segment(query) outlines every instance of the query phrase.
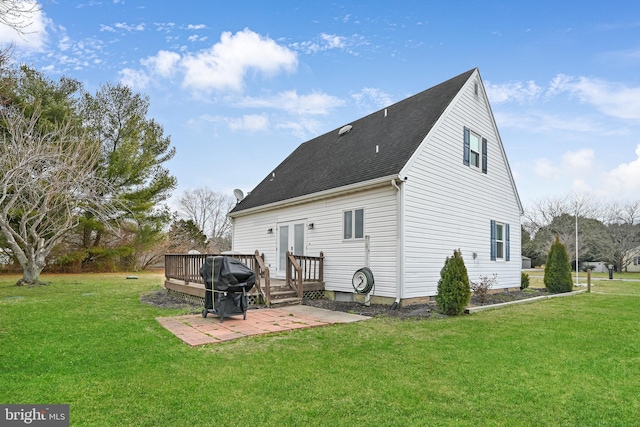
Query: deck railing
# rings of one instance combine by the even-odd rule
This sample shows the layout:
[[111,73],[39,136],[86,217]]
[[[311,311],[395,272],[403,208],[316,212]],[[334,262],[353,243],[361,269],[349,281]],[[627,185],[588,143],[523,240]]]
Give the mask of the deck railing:
[[[257,250],[252,254],[165,254],[165,275],[167,280],[172,279],[182,281],[185,285],[194,284],[200,284],[204,285],[204,281],[199,272],[207,257],[224,255],[234,257],[238,259],[254,271],[256,279],[256,290],[262,297],[267,306],[271,306],[271,284],[270,271],[264,262],[264,254],[260,254]],[[322,251],[318,257],[309,256],[293,255],[287,252],[286,257],[286,284],[296,291],[298,297],[302,299],[304,288],[303,284],[312,283],[323,283],[323,269],[324,257]]]
[[294,255],[287,251],[286,256],[286,283],[292,288],[297,291],[298,297],[302,299],[303,293],[303,282],[308,283],[314,282],[321,283],[324,281],[323,276],[323,267],[324,257],[322,251],[318,257],[298,255]]
[[269,281],[269,271],[264,264],[264,257],[256,250],[254,254],[165,254],[165,275],[167,279],[173,279],[183,281],[186,286],[192,283],[204,284],[204,280],[199,273],[200,268],[204,265],[207,257],[216,256],[231,256],[240,260],[241,262],[254,271],[256,279],[256,290],[266,299],[268,299],[266,293],[262,288],[261,278],[268,287]]

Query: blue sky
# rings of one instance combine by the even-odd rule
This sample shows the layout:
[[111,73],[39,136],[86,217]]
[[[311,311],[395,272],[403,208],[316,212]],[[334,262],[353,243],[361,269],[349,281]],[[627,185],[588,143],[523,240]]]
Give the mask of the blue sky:
[[230,195],[235,187],[249,192],[299,144],[477,66],[480,70],[524,206],[544,197],[561,197],[573,192],[611,200],[638,200],[640,187],[640,3],[629,1],[403,1],[399,2],[215,1],[52,0],[34,18],[29,34],[21,38],[7,28],[0,28],[0,43],[15,42],[15,59],[42,70],[53,79],[63,75],[80,80],[88,90],[95,91],[101,83],[123,81],[151,98],[150,116],[163,125],[178,153],[168,166],[180,183],[177,192],[205,186]]

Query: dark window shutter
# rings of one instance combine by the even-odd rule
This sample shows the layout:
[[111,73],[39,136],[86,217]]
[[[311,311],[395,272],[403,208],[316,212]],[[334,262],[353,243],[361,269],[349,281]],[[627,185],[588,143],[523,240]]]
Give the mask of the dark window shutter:
[[469,166],[470,164],[470,129],[466,127],[464,127],[463,142],[464,142],[463,147],[463,162],[465,166]]
[[490,237],[491,241],[490,252],[490,259],[493,261],[497,260],[496,259],[496,224],[495,220],[491,220],[490,223]]
[[487,175],[487,141],[484,137],[482,140],[482,172]]
[[505,255],[505,259],[506,261],[510,261],[510,228],[509,224],[505,224],[505,248],[506,246]]

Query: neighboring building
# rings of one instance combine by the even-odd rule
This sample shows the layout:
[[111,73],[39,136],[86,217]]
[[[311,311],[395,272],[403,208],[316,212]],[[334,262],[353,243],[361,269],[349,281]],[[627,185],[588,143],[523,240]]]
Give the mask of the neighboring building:
[[522,269],[531,269],[532,267],[532,263],[531,258],[524,256],[522,256]]
[[627,265],[626,270],[628,272],[640,272],[640,247],[637,248],[630,252],[625,260],[625,264]]
[[375,296],[379,302],[416,302],[435,295],[444,260],[460,248],[471,280],[497,273],[497,288],[519,288],[521,267],[520,219],[522,207],[504,149],[478,69],[473,69],[436,86],[302,144],[279,165],[229,213],[233,223],[232,247],[234,251],[245,253],[262,252],[273,275],[283,277],[286,251],[301,255],[317,256],[323,251],[325,289],[334,292],[337,298],[348,299],[353,296],[352,275],[361,267],[370,266],[375,280]]

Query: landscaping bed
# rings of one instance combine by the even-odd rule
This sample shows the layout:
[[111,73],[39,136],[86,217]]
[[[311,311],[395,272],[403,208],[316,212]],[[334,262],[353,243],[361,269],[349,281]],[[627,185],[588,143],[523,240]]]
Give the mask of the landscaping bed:
[[[362,315],[372,317],[378,317],[385,316],[395,318],[412,318],[423,319],[433,317],[442,317],[435,302],[398,307],[394,309],[389,305],[375,304],[368,306],[358,302],[343,302],[324,299],[304,299],[302,304],[330,310]],[[201,311],[202,305],[179,298],[168,294],[166,289],[162,289],[149,293],[140,296],[140,301],[157,307],[171,309],[183,309],[195,312]],[[549,295],[546,289],[528,288],[530,289],[507,292],[497,292],[486,296],[484,302],[477,296],[472,296],[469,306],[485,306]]]
[[[304,299],[303,304],[311,306],[335,311],[339,311],[373,317],[386,316],[396,318],[419,318],[442,317],[443,315],[439,313],[436,303],[432,302],[424,304],[417,304],[400,307],[392,309],[390,305],[374,304],[367,306],[358,302],[346,302],[334,301],[326,299]],[[549,295],[546,289],[529,288],[529,289],[507,292],[497,292],[486,296],[484,302],[477,296],[472,296],[469,306],[484,306],[498,304]]]

